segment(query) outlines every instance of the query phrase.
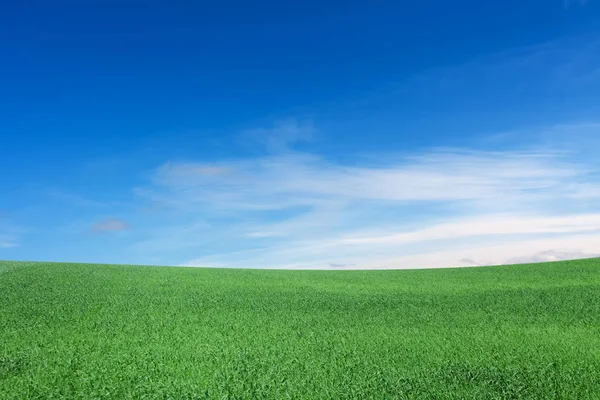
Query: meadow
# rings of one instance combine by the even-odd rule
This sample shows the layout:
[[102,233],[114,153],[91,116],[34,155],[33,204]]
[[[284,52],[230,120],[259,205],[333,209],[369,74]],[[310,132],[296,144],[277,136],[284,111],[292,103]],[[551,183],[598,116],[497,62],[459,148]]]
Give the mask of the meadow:
[[19,262],[0,262],[0,399],[576,399],[600,399],[600,259],[584,260],[512,266],[426,270],[382,271],[299,271],[247,270]]

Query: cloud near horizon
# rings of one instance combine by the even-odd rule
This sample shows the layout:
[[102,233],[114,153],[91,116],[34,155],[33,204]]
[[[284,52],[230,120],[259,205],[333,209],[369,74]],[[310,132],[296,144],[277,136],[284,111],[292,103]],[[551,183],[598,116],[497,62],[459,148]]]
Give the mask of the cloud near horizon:
[[22,235],[25,231],[22,227],[16,226],[10,222],[10,213],[0,210],[0,249],[8,249],[18,247],[21,245],[19,242]]
[[[192,266],[287,268],[418,268],[511,263],[520,260],[578,257],[595,254],[600,238],[599,178],[593,161],[576,157],[577,152],[540,145],[491,151],[468,148],[428,149],[415,153],[381,157],[378,162],[358,158],[350,163],[335,162],[313,153],[294,151],[288,148],[283,152],[213,163],[195,162],[169,162],[156,170],[150,186],[137,188],[136,193],[147,201],[159,203],[189,219],[189,224],[174,224],[157,231],[155,237],[135,244],[140,252],[172,252],[202,248],[204,255],[178,264]],[[597,132],[600,125],[581,125],[581,130]],[[228,172],[216,174],[197,173],[204,170]]]

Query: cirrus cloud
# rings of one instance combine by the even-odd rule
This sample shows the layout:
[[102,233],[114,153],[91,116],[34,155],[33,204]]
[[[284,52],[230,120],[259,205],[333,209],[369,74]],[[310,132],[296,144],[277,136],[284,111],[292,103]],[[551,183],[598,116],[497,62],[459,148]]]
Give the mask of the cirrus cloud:
[[[156,170],[150,185],[138,188],[136,193],[148,202],[159,202],[188,221],[160,227],[151,238],[135,244],[137,251],[179,254],[201,248],[204,255],[179,262],[185,265],[217,265],[227,267],[290,268],[395,268],[499,264],[535,256],[549,250],[567,252],[561,254],[595,254],[590,241],[582,241],[580,245],[561,250],[557,238],[566,242],[579,234],[600,239],[600,210],[597,206],[600,193],[597,165],[590,159],[582,159],[576,150],[539,145],[495,151],[462,148],[430,149],[408,155],[388,156],[375,164],[358,159],[351,163],[339,163],[313,153],[295,151],[212,163],[199,162],[167,163]],[[228,172],[224,174],[197,173],[208,168]],[[538,243],[529,248],[523,248],[523,243]],[[490,256],[481,253],[481,249],[490,249]],[[590,132],[590,125],[585,125],[586,132]]]

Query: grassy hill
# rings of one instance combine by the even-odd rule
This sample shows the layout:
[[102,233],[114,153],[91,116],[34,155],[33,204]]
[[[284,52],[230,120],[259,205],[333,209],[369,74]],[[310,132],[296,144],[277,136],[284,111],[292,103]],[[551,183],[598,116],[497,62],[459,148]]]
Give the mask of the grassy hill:
[[110,399],[283,399],[287,398],[320,399],[499,399],[520,398],[543,399],[600,399],[600,259],[501,267],[398,271],[288,271],[208,269],[18,262],[0,262],[0,399],[51,398]]

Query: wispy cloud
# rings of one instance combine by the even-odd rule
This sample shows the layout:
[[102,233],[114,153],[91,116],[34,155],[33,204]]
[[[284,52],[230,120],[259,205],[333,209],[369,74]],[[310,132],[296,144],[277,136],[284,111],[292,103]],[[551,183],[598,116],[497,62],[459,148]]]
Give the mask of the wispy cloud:
[[[585,97],[596,98],[592,93],[600,87],[600,73],[597,56],[600,52],[600,41],[597,35],[584,35],[576,37],[569,37],[532,45],[508,49],[504,51],[477,56],[463,63],[447,66],[439,66],[425,70],[398,83],[396,90],[367,100],[371,107],[385,107],[387,103],[400,102],[398,98],[409,98],[410,102],[400,103],[417,113],[420,106],[432,113],[436,111],[449,112],[483,125],[490,116],[499,115],[514,118],[523,112],[539,112],[544,109],[556,109],[558,100],[570,101],[576,104],[563,106],[561,112],[572,113],[579,104],[579,117],[584,111],[596,109],[593,105],[585,103]],[[486,111],[480,115],[472,110]],[[546,120],[552,120],[552,116],[546,116]],[[551,123],[559,123],[558,119]]]
[[258,143],[267,150],[271,152],[277,153],[289,151],[292,146],[300,142],[304,142],[313,140],[316,131],[311,121],[283,120],[275,123],[272,127],[268,128],[250,129],[240,134],[242,141]]
[[[493,200],[500,194],[505,198],[517,195],[519,199],[543,196],[545,190],[565,191],[563,184],[587,172],[582,167],[571,163],[555,151],[531,152],[482,152],[462,150],[434,150],[429,152],[385,162],[376,167],[336,164],[314,155],[296,153],[288,155],[238,160],[212,166],[192,163],[179,164],[169,163],[159,168],[155,177],[155,183],[177,197],[164,197],[176,201],[183,200],[187,203],[207,203],[230,210],[241,209],[279,209],[297,205],[314,205],[329,201],[367,200],[400,202],[405,201],[424,201]],[[205,168],[225,169],[232,172],[227,176],[214,177],[196,173]]]
[[524,215],[499,214],[501,215],[486,215],[473,218],[461,219],[452,223],[445,223],[420,230],[397,234],[376,236],[341,239],[345,243],[356,245],[369,244],[400,244],[439,240],[489,236],[494,235],[521,235],[575,233],[595,231],[600,231],[600,214],[592,214],[572,215],[556,217],[544,217]]
[[[287,268],[396,268],[490,264],[504,263],[519,257],[533,257],[544,251],[566,251],[570,255],[594,253],[589,242],[582,241],[579,246],[562,250],[556,238],[566,241],[577,234],[600,239],[600,210],[592,204],[600,198],[600,183],[595,166],[572,151],[542,145],[502,151],[485,151],[470,149],[432,149],[408,155],[389,156],[377,163],[358,159],[351,163],[341,163],[310,153],[293,151],[212,163],[194,162],[165,164],[156,171],[151,185],[138,189],[137,193],[150,202],[161,202],[190,221],[161,228],[154,238],[138,243],[137,248],[144,251],[178,251],[204,248],[204,255],[185,261],[186,265]],[[214,174],[198,173],[205,170],[227,172]],[[489,249],[490,255],[483,255],[480,249]],[[532,243],[532,248],[524,248],[523,243]]]
[[555,261],[572,260],[577,259],[596,258],[600,257],[600,252],[589,253],[578,251],[567,251],[547,250],[536,253],[530,256],[519,257],[515,257],[507,260],[507,263],[513,264],[526,263],[548,262]]
[[10,248],[19,246],[19,244],[17,243],[6,241],[4,241],[1,237],[0,240],[0,248]]
[[[149,183],[134,190],[148,204],[161,204],[160,212],[173,218],[157,226],[133,247],[139,252],[164,255],[179,264],[230,267],[285,268],[403,268],[502,264],[518,261],[594,255],[600,240],[600,166],[595,149],[600,145],[600,125],[597,120],[585,122],[585,115],[595,116],[590,105],[571,123],[553,117],[557,102],[576,100],[590,97],[600,85],[597,56],[600,52],[599,39],[578,37],[550,42],[479,57],[460,65],[430,69],[401,83],[401,89],[345,106],[342,113],[354,121],[348,110],[379,109],[395,102],[405,108],[403,116],[422,108],[443,118],[456,112],[460,125],[471,131],[472,142],[461,137],[461,147],[419,148],[397,141],[387,154],[345,154],[341,157],[310,150],[317,130],[312,123],[290,120],[242,133],[243,141],[263,150],[244,157],[166,163],[154,170]],[[516,120],[511,129],[493,134],[473,132],[472,126],[506,116]],[[541,127],[517,121],[516,114],[548,114]],[[353,136],[369,136],[372,118],[361,131],[347,123]]]
[[17,247],[22,244],[19,243],[26,231],[23,227],[18,226],[11,222],[11,214],[8,212],[0,210],[0,249],[5,249]]
[[91,231],[99,233],[102,232],[115,232],[122,231],[130,229],[130,226],[123,220],[111,217],[95,224],[91,227]]

